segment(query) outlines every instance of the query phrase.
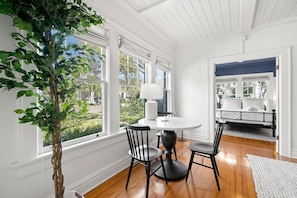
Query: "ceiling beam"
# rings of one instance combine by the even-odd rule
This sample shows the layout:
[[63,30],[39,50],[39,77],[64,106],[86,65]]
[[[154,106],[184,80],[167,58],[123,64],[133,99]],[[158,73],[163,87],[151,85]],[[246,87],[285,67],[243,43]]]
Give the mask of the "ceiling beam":
[[157,12],[160,12],[165,10],[171,7],[173,7],[177,4],[178,0],[160,0],[156,2],[138,11],[138,13],[145,16],[146,17],[151,16],[149,15],[153,15]]
[[241,8],[240,31],[241,32],[243,33],[251,31],[252,27],[253,29],[255,17],[256,13],[257,3],[258,5],[258,0],[251,0],[245,1],[247,0],[241,0]]
[[138,11],[139,14],[143,13],[150,10],[157,8],[159,6],[160,6],[165,3],[168,3],[169,0],[159,0],[161,1],[156,1],[156,2]]

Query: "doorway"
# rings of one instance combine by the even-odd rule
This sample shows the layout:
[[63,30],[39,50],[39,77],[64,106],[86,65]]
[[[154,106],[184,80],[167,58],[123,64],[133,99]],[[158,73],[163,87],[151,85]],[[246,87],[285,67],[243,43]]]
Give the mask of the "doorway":
[[275,128],[273,120],[277,102],[277,89],[276,85],[277,79],[276,71],[277,65],[277,57],[272,57],[270,58],[251,60],[236,62],[217,64],[215,69],[216,81],[215,85],[216,115],[216,119],[224,119],[228,122],[224,130],[224,135],[274,142],[276,140],[273,129]]
[[[278,102],[276,105],[276,110],[278,113],[276,124],[276,136],[280,137],[276,143],[276,151],[281,155],[290,157],[291,151],[291,125],[292,121],[291,114],[291,64],[291,48],[280,48],[278,49],[266,50],[226,56],[220,57],[210,58],[208,62],[209,62],[209,98],[213,99],[213,101],[209,103],[210,114],[209,118],[209,129],[214,128],[215,124],[215,105],[216,101],[214,100],[215,96],[215,66],[218,64],[248,60],[252,60],[273,57],[278,57],[279,61],[278,65],[279,65],[278,76],[276,84],[277,84]],[[211,134],[210,138],[213,139],[213,134]]]

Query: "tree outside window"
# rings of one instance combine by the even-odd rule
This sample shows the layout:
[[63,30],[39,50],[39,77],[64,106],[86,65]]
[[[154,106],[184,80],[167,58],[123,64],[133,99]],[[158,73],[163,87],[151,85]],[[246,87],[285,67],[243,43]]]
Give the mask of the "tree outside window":
[[123,52],[120,52],[119,60],[120,64],[119,78],[120,84],[120,90],[119,94],[120,100],[120,127],[124,126],[127,124],[131,124],[135,123],[144,116],[144,100],[140,98],[140,90],[141,84],[145,83],[145,70],[147,63],[142,60],[133,57]]
[[254,83],[252,82],[243,82],[243,97],[253,97],[254,87]]
[[158,68],[157,70],[156,79],[156,83],[161,85],[163,89],[163,99],[157,100],[158,106],[158,112],[168,112],[169,101],[168,101],[170,97],[169,98],[168,81],[168,72],[167,72],[163,70]]
[[230,83],[217,83],[216,88],[217,104],[217,108],[221,108],[222,106],[222,99],[225,98],[235,98],[236,96],[236,89],[237,83],[233,82],[228,82]]
[[246,82],[243,82],[243,96],[246,97],[262,98],[266,98],[267,97],[268,81],[250,81]]
[[[91,70],[85,75],[77,76],[77,82],[80,86],[80,88],[77,92],[75,98],[73,102],[75,106],[75,112],[65,120],[62,124],[63,130],[61,135],[62,139],[62,142],[64,142],[86,136],[93,134],[97,134],[102,132],[102,101],[101,103],[102,95],[102,71],[103,63],[99,57],[103,54],[106,49],[94,43],[89,42],[81,38],[69,36],[65,42],[68,43],[75,43],[78,45],[86,45],[90,48],[94,49],[98,53],[94,54],[95,58],[91,66]],[[44,136],[43,141],[43,145],[46,146],[50,145],[49,138]],[[63,55],[69,57],[70,60],[73,56],[73,51],[68,51]],[[85,56],[80,58],[86,58]]]

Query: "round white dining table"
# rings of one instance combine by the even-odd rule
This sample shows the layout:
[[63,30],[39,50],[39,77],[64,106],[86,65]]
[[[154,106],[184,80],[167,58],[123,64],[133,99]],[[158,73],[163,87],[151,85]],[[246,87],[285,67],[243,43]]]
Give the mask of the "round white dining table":
[[150,126],[151,129],[166,130],[179,130],[192,129],[197,128],[201,126],[201,124],[199,121],[191,119],[180,117],[159,117],[155,120],[148,120],[143,118],[138,121],[139,124]]
[[[163,144],[166,149],[166,158],[164,161],[164,165],[166,176],[168,180],[177,180],[183,178],[187,173],[187,167],[181,162],[176,160],[172,160],[172,151],[171,151],[174,146],[176,142],[176,135],[175,130],[181,130],[192,129],[200,127],[201,123],[199,121],[186,118],[178,117],[159,117],[155,120],[150,120],[142,119],[138,121],[138,124],[149,126],[152,129],[159,130],[163,130],[163,134],[161,136]],[[160,169],[153,174],[161,178],[165,178],[163,171]],[[153,171],[160,167],[160,160],[159,160],[152,164],[152,169]]]

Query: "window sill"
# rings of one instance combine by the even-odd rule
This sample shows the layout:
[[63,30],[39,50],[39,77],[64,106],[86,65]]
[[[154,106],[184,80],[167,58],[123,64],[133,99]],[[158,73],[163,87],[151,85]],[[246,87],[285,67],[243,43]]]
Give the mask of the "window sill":
[[[88,153],[95,152],[99,150],[102,151],[106,146],[124,141],[126,141],[125,133],[119,131],[119,133],[96,138],[83,142],[64,147],[63,148],[63,163],[72,160],[80,158],[82,156],[88,155]],[[51,159],[53,152],[49,151],[44,153],[40,154],[33,158],[25,161],[18,161],[11,164],[10,167],[17,170],[17,174],[18,178],[21,178],[41,172],[52,168]]]

